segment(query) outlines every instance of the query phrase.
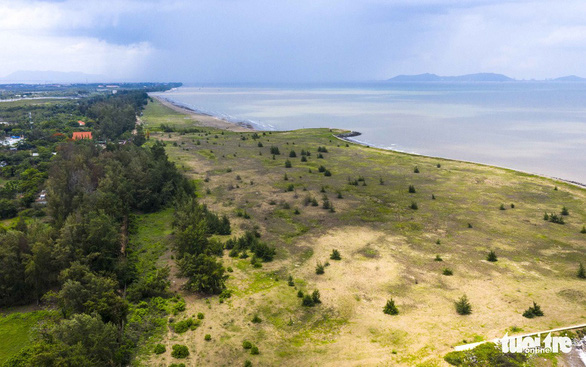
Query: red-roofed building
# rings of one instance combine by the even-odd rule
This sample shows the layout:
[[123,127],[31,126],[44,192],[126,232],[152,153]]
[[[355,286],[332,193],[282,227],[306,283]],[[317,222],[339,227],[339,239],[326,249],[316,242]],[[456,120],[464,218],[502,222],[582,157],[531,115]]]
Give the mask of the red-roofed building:
[[87,124],[83,121],[79,120],[78,122],[79,126],[84,126]]
[[92,133],[90,132],[73,132],[73,136],[72,138],[73,140],[86,139],[92,139]]

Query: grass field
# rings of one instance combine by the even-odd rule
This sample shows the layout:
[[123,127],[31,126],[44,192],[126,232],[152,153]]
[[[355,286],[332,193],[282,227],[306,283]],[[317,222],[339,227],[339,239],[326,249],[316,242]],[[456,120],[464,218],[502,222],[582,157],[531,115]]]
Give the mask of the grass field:
[[[257,365],[346,365],[446,365],[442,357],[457,344],[500,337],[513,328],[527,332],[586,322],[586,282],[575,277],[580,261],[586,264],[586,234],[579,233],[586,221],[586,190],[562,182],[494,167],[380,150],[339,141],[329,129],[311,129],[283,132],[260,133],[256,140],[251,133],[238,133],[202,128],[202,133],[152,133],[150,138],[168,141],[167,153],[188,176],[197,181],[200,200],[216,212],[229,215],[235,236],[257,226],[262,234],[262,240],[278,248],[276,260],[254,269],[249,260],[224,257],[224,264],[234,269],[227,283],[234,296],[220,304],[217,297],[205,298],[186,293],[186,317],[204,311],[203,327],[183,334],[168,333],[164,341],[168,350],[174,342],[188,345],[191,351],[187,365],[242,365],[247,358]],[[153,131],[161,122],[187,128],[181,116],[155,102],[148,105],[142,120]],[[309,292],[319,289],[323,304],[310,308],[302,307],[297,291]],[[465,293],[470,300],[474,311],[468,317],[456,314],[453,302]],[[546,316],[528,320],[520,315],[535,301],[542,306]],[[563,225],[543,220],[544,212],[559,214],[564,206],[570,211]],[[399,316],[384,315],[381,308],[392,297],[400,310]],[[244,339],[260,347],[260,355],[251,355],[241,346]],[[151,356],[149,364],[166,366],[170,357]],[[322,276],[315,273],[316,263],[330,262]],[[332,249],[340,250],[342,261],[329,260]],[[485,261],[490,249],[498,254],[498,262]],[[301,149],[311,153],[306,162],[301,162]],[[281,154],[273,157],[269,147],[277,145]],[[322,209],[326,198],[335,210]],[[445,267],[454,271],[452,276],[441,275]],[[331,172],[331,177],[320,172],[320,165]],[[236,216],[245,209],[251,219]],[[319,159],[318,146],[328,149]],[[250,322],[256,314],[263,320],[259,323]],[[304,205],[314,197],[319,205]],[[287,285],[287,277],[293,276],[294,286]],[[210,341],[203,340],[206,333],[213,337]],[[288,157],[293,149],[297,157]]]
[[41,321],[50,317],[51,312],[45,311],[35,311],[33,312],[18,312],[12,313],[6,316],[0,316],[0,339],[1,343],[0,352],[0,365],[6,360],[14,355],[21,349],[29,344],[31,335],[31,330]]

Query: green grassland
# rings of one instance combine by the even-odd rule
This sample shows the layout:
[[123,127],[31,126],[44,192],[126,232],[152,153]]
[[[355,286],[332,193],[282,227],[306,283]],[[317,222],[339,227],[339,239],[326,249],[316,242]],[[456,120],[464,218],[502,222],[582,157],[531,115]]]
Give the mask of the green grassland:
[[[192,350],[187,364],[242,365],[248,358],[255,365],[445,365],[442,357],[457,344],[501,337],[514,326],[528,332],[586,322],[586,282],[576,277],[579,262],[586,263],[586,234],[579,233],[586,221],[586,190],[563,182],[496,167],[387,151],[344,142],[333,136],[338,130],[312,129],[278,132],[240,133],[201,128],[199,133],[153,133],[150,138],[167,141],[167,153],[187,175],[198,182],[199,199],[214,211],[230,216],[235,236],[257,226],[264,240],[277,248],[277,259],[258,268],[252,266],[249,259],[233,259],[224,254],[224,265],[233,269],[227,282],[234,295],[220,304],[218,297],[206,298],[185,294],[188,315],[205,311],[204,327],[179,335],[171,332],[164,339],[168,350],[173,343],[182,342]],[[183,129],[190,120],[154,101],[147,106],[142,120],[154,132],[162,122]],[[297,291],[309,292],[319,289],[323,303],[313,308],[302,307]],[[455,312],[454,301],[465,293],[474,307],[471,316],[460,316]],[[570,211],[563,225],[543,220],[544,212],[559,214],[563,206]],[[540,304],[546,316],[532,319],[520,316],[535,301]],[[392,296],[401,313],[396,316],[383,315],[382,308]],[[251,355],[241,346],[244,339],[260,347],[260,355]],[[175,361],[152,355],[149,364],[164,365]],[[330,262],[322,276],[315,273],[316,262]],[[333,248],[340,250],[342,261],[328,259]],[[498,254],[498,262],[485,261],[490,249]],[[305,163],[301,161],[301,149],[311,152]],[[281,154],[273,157],[269,147],[277,145]],[[335,210],[323,209],[326,196]],[[332,173],[329,177],[318,171],[321,165]],[[451,268],[453,276],[441,275],[444,268]],[[250,220],[236,215],[244,210],[250,215]],[[328,150],[318,159],[318,147]],[[314,197],[319,205],[304,205]],[[293,276],[294,286],[287,285],[287,277]],[[212,341],[204,341],[204,334],[211,334]],[[256,314],[263,322],[250,322]],[[433,261],[438,254],[444,261]],[[288,157],[292,149],[297,157]],[[416,193],[408,193],[412,184]]]
[[51,316],[51,312],[47,311],[34,311],[32,312],[18,312],[12,313],[6,316],[0,316],[0,338],[1,342],[0,355],[0,364],[4,363],[4,361],[16,354],[16,353],[30,342],[31,334],[32,329],[42,321],[47,319]]

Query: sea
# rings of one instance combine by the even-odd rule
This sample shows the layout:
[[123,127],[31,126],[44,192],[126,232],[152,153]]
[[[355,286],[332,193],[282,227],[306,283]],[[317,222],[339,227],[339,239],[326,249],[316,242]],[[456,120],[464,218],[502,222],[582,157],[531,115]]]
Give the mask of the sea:
[[155,94],[199,112],[211,115],[234,122],[249,124],[260,130],[289,130],[320,127],[339,128],[360,132],[359,136],[353,138],[358,142],[376,147],[417,154],[461,160],[493,165],[585,184],[586,180],[586,82],[516,81],[512,82],[413,82],[409,83],[387,82],[276,85],[234,84],[201,85],[191,84],[169,91]]

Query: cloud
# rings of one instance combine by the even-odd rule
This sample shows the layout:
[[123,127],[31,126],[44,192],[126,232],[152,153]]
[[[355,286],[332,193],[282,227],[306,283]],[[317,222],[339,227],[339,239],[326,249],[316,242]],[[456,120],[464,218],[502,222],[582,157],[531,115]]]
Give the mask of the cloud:
[[148,59],[157,52],[148,40],[130,43],[109,42],[97,36],[83,35],[89,30],[98,34],[101,29],[115,28],[121,16],[149,8],[149,3],[130,1],[78,1],[52,2],[30,1],[21,2],[0,2],[0,46],[2,50],[0,61],[0,69],[5,75],[18,70],[37,70],[72,71],[105,75],[110,78],[119,79],[133,79],[142,73]]
[[586,3],[581,0],[568,0],[560,3],[547,0],[494,1],[490,0],[309,0],[286,1],[262,0],[110,0],[20,1],[0,0],[0,74],[26,68],[31,69],[100,73],[115,78],[217,82],[224,81],[342,81],[384,79],[395,75],[429,72],[446,75],[480,72],[497,72],[520,78],[544,78],[569,74],[586,75],[586,64],[575,62],[586,58]]

